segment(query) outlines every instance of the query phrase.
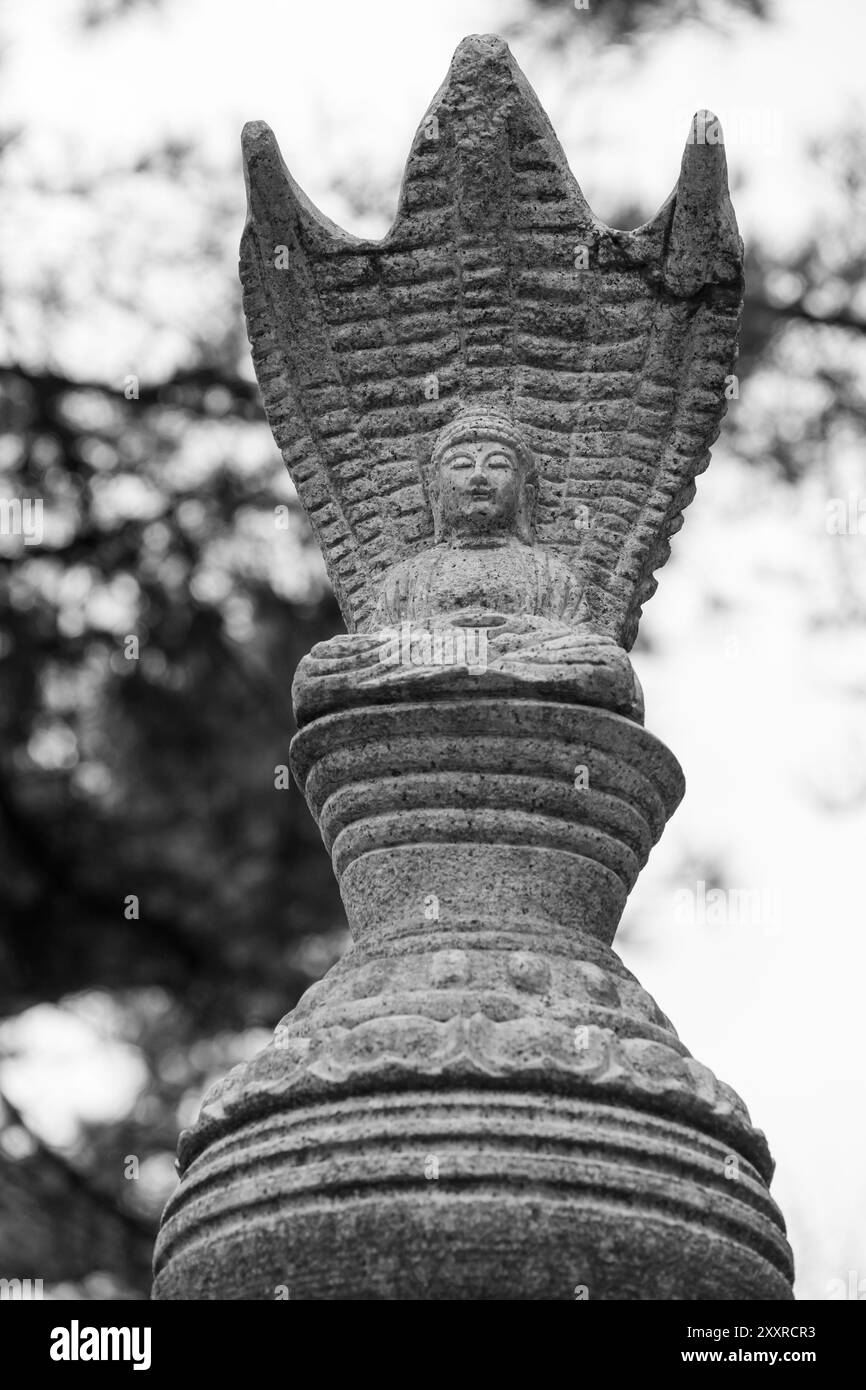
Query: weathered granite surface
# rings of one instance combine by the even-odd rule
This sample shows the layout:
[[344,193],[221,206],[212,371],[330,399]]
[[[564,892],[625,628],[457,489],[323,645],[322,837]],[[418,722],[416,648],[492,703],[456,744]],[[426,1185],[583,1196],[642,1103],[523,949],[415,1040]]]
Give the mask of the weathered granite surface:
[[212,1089],[178,1150],[182,1181],[165,1214],[156,1253],[156,1298],[790,1299],[792,1266],[781,1217],[768,1192],[773,1160],[739,1097],[689,1054],[667,1019],[610,947],[629,891],[685,788],[675,757],[643,728],[643,698],[627,653],[723,415],[742,298],[742,248],[727,191],[724,146],[702,142],[696,116],[677,188],[653,221],[630,233],[604,227],[589,210],[537,100],[502,42],[486,35],[462,43],[412,145],[395,224],[381,244],[349,237],[322,217],[288,176],[268,127],[248,125],[244,136],[250,210],[241,248],[241,277],[254,359],[269,419],[324,554],[349,633],[318,645],[297,669],[292,766],[332,858],[355,944],[278,1026],[271,1045]]

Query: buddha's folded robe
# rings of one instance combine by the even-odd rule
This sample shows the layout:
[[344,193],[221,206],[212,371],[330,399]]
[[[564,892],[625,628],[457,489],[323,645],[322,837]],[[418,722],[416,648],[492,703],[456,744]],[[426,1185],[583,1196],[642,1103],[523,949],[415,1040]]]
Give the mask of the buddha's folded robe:
[[299,724],[333,710],[361,704],[395,702],[478,694],[541,698],[602,707],[643,723],[643,695],[627,654],[610,638],[537,616],[512,616],[464,611],[435,622],[402,621],[368,633],[342,635],[316,645],[298,666],[293,688],[295,711]]

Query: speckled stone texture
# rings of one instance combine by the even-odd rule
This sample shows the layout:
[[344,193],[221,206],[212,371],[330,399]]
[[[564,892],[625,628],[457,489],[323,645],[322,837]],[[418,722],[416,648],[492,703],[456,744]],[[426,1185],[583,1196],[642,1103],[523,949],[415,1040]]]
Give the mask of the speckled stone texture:
[[[210,1091],[179,1152],[186,1174],[161,1231],[157,1263],[159,1298],[273,1298],[284,1285],[292,1298],[570,1299],[583,1287],[596,1299],[789,1298],[790,1258],[777,1209],[766,1191],[773,1163],[738,1096],[690,1056],[664,1015],[609,947],[628,891],[684,787],[672,754],[636,724],[604,711],[529,700],[479,699],[341,711],[315,720],[297,735],[291,758],[333,858],[356,942],[351,950],[278,1026],[272,1046]],[[593,789],[575,788],[574,768],[590,766]]]
[[643,698],[627,652],[722,418],[742,296],[742,249],[727,191],[723,146],[700,142],[696,117],[677,189],[651,224],[627,234],[602,226],[587,207],[537,101],[502,42],[488,36],[464,40],[413,144],[394,228],[381,244],[356,240],[326,222],[289,178],[266,126],[245,131],[250,213],[240,257],[251,343],[268,416],[322,548],[349,629],[302,660],[295,679],[292,767],[331,854],[354,944],[277,1028],[269,1047],[212,1088],[178,1149],[182,1182],[167,1207],[156,1250],[154,1297],[172,1299],[791,1299],[792,1263],[781,1216],[768,1192],[773,1159],[739,1096],[690,1055],[668,1020],[611,948],[626,898],[685,788],[676,758],[643,727]]

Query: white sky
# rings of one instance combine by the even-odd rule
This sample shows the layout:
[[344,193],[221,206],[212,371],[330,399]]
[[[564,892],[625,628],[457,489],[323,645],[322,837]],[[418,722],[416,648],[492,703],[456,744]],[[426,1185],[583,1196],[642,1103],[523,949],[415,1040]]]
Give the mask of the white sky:
[[[743,472],[719,448],[643,622],[656,650],[635,660],[646,693],[647,725],[679,755],[688,776],[688,794],[628,905],[623,955],[697,1056],[742,1093],[779,1161],[774,1193],[786,1213],[801,1270],[800,1297],[824,1298],[829,1280],[866,1272],[866,1164],[864,1158],[863,1008],[866,949],[861,881],[866,827],[865,635],[853,625],[817,628],[814,619],[833,617],[841,545],[862,582],[864,536],[827,537],[823,480],[786,492]],[[499,28],[520,6],[471,0],[287,3],[172,0],[164,10],[81,38],[70,30],[66,0],[42,0],[4,18],[10,41],[3,56],[0,120],[27,125],[26,163],[48,181],[64,181],[68,170],[108,169],[169,135],[201,143],[216,175],[236,167],[237,221],[224,256],[234,258],[244,209],[237,140],[244,120],[263,117],[273,126],[292,173],[326,213],[345,223],[345,204],[331,186],[341,179],[395,186],[413,133],[463,34]],[[782,251],[798,244],[830,197],[830,183],[805,159],[808,142],[853,120],[866,127],[862,77],[866,12],[861,0],[780,0],[772,27],[740,23],[732,40],[684,25],[633,57],[617,48],[599,57],[579,37],[592,14],[574,13],[575,43],[554,57],[528,41],[513,48],[550,115],[585,193],[601,217],[612,217],[626,194],[649,218],[674,186],[692,111],[710,106],[723,120],[740,231]],[[36,1121],[65,1139],[75,1116],[94,1118],[93,1075],[82,1051],[76,1090],[60,1023],[53,1056],[43,1046],[36,1060],[8,1066],[3,1084]],[[700,862],[717,851],[734,889],[759,890],[782,901],[780,924],[689,926],[676,921],[674,895],[689,851]],[[25,283],[69,252],[69,237],[83,265],[94,254],[95,232],[85,219],[35,227],[31,207],[5,214],[2,249]],[[192,283],[165,307],[160,360],[180,350],[198,302],[220,289]],[[77,340],[90,371],[125,371],[129,343],[94,333],[83,305]],[[168,258],[183,254],[172,208],[140,208],[142,222]],[[120,1041],[117,1067],[99,1081],[103,1107],[122,1104],[137,1073]],[[349,230],[380,236],[388,219],[372,219]],[[706,617],[709,593],[726,605]],[[862,458],[852,468],[866,493]],[[177,190],[195,208],[196,189]]]
[[[40,167],[63,177],[66,151],[78,166],[89,156],[96,171],[153,142],[155,135],[195,136],[217,165],[234,156],[244,120],[262,118],[274,127],[295,177],[329,213],[340,211],[327,191],[334,176],[398,176],[414,129],[445,73],[454,48],[464,34],[495,29],[523,12],[518,0],[437,0],[436,5],[395,0],[336,0],[318,6],[303,0],[244,0],[243,7],[221,0],[172,0],[155,16],[145,7],[134,19],[82,35],[70,22],[77,9],[71,0],[44,0],[17,9],[5,58],[0,116],[31,123]],[[552,57],[527,40],[513,48],[550,115],[588,198],[601,217],[611,216],[626,187],[651,217],[674,185],[692,111],[704,106],[716,110],[725,128],[733,181],[750,181],[737,200],[742,230],[794,238],[811,220],[817,190],[798,183],[803,145],[815,135],[863,111],[862,54],[866,20],[859,0],[778,0],[772,26],[739,19],[730,40],[704,28],[681,25],[642,51],[638,62],[617,46],[598,57],[582,37],[593,17],[564,3],[575,34],[568,51]]]

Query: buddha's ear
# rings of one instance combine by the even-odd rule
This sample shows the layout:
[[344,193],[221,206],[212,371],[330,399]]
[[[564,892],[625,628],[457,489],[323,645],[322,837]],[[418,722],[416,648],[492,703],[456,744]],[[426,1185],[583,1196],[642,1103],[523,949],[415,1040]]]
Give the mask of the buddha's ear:
[[426,500],[432,514],[434,530],[434,540],[438,541],[441,537],[440,489],[438,470],[431,465],[425,471],[423,477],[423,483]]
[[536,481],[525,480],[522,491],[522,502],[520,510],[520,527],[524,539],[531,539],[534,531],[533,521],[538,495],[538,485]]
[[424,485],[428,502],[432,503],[438,501],[440,493],[440,483],[439,470],[431,464],[424,473]]

